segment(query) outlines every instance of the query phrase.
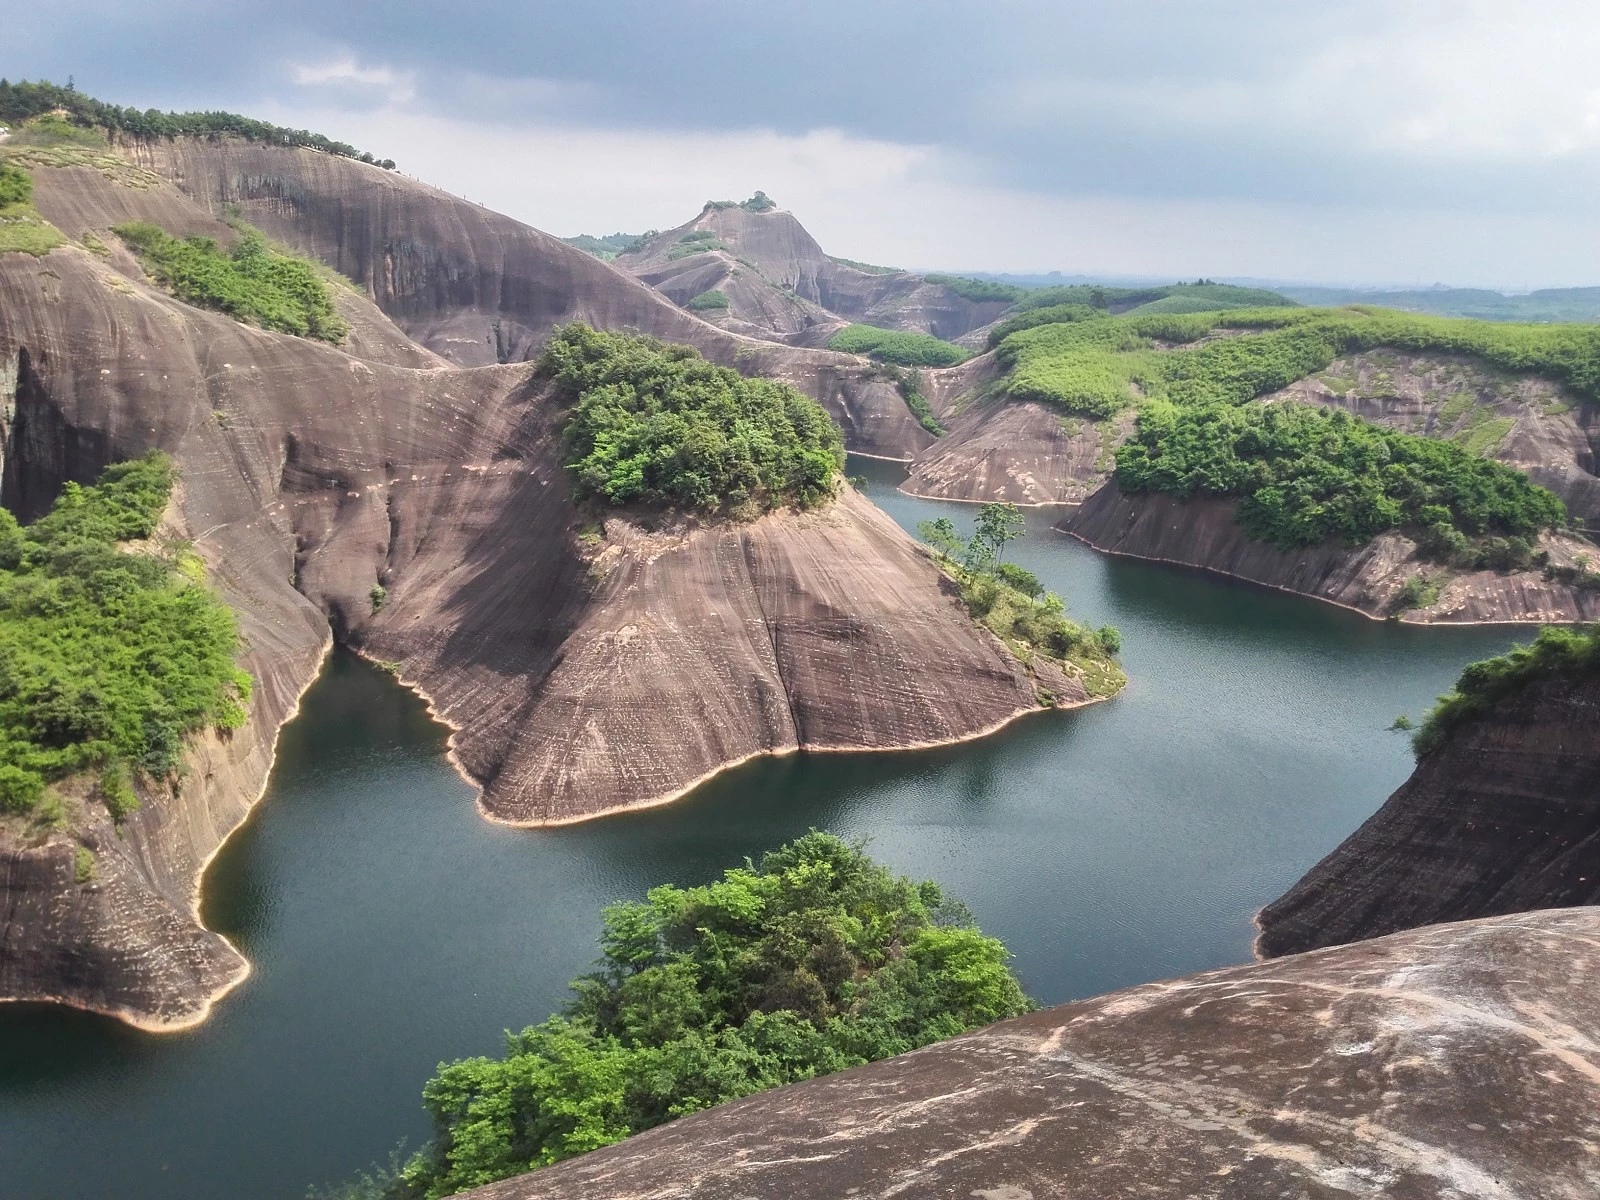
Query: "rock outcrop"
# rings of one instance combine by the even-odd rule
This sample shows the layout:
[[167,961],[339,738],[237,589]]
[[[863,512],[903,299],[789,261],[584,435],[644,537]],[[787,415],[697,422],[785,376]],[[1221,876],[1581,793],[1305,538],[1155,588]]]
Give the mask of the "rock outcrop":
[[1375,937],[1426,924],[1537,909],[1600,902],[1600,679],[1556,674],[1533,683],[1452,731],[1444,744],[1422,757],[1410,779],[1357,831],[1258,916],[1258,953],[1270,957]]
[[709,205],[692,221],[650,237],[639,250],[619,256],[616,264],[682,306],[706,291],[719,290],[731,300],[728,309],[707,315],[733,329],[794,344],[819,346],[846,324],[857,321],[885,328],[926,333],[950,341],[992,323],[1010,304],[1009,300],[974,301],[915,272],[862,267],[828,256],[792,213],[778,208],[757,212],[738,205]]
[[1600,965],[1600,912],[1577,909],[1434,927],[1348,947],[1149,985],[1030,1015],[882,1062],[775,1090],[690,1116],[561,1164],[468,1193],[478,1200],[671,1200],[720,1197],[977,1197],[981,1200],[1036,1200],[1065,1196],[1219,1200],[1247,1197],[1473,1197],[1482,1200],[1588,1200],[1595,1195],[1600,1141],[1600,1012],[1592,984]]
[[[1056,526],[1103,552],[1198,568],[1338,604],[1374,618],[1398,617],[1402,621],[1424,623],[1511,623],[1570,622],[1600,619],[1600,592],[1545,579],[1539,570],[1501,574],[1488,570],[1451,575],[1432,604],[1398,611],[1395,604],[1408,579],[1435,569],[1417,560],[1415,543],[1398,534],[1385,534],[1356,549],[1335,541],[1288,552],[1249,537],[1236,520],[1233,501],[1204,497],[1183,501],[1163,493],[1125,494],[1112,480]],[[1566,535],[1545,535],[1539,543],[1558,565],[1568,565],[1594,546]]]
[[[247,966],[195,917],[198,872],[263,790],[276,732],[335,636],[397,666],[456,727],[454,751],[496,818],[524,822],[566,820],[667,798],[748,755],[805,748],[888,749],[975,736],[1039,704],[1029,673],[947,594],[936,570],[898,528],[852,492],[814,514],[773,514],[749,526],[663,526],[613,517],[597,540],[568,500],[556,410],[528,363],[454,366],[468,355],[452,338],[497,311],[527,314],[519,338],[574,316],[708,338],[749,371],[767,366],[831,397],[855,437],[871,440],[873,424],[850,397],[879,386],[907,413],[892,384],[863,380],[853,359],[732,338],[674,310],[644,287],[552,239],[362,164],[297,149],[179,142],[146,149],[140,169],[34,168],[38,206],[76,237],[131,219],[152,219],[173,232],[225,236],[220,205],[237,202],[283,240],[326,253],[379,294],[401,325],[356,290],[339,296],[354,332],[343,349],[261,330],[183,304],[158,291],[108,233],[103,255],[72,244],[44,256],[0,255],[0,501],[25,520],[45,512],[66,480],[92,481],[105,465],[158,447],[172,453],[183,480],[167,519],[173,533],[192,540],[240,621],[256,686],[248,725],[227,739],[199,738],[180,786],[145,789],[142,808],[120,828],[96,805],[78,805],[68,831],[0,827],[0,998],[56,1000],[160,1029],[194,1023]],[[80,844],[96,854],[95,879],[79,883],[72,867]],[[1065,704],[1089,699],[1052,678],[1048,692]]]

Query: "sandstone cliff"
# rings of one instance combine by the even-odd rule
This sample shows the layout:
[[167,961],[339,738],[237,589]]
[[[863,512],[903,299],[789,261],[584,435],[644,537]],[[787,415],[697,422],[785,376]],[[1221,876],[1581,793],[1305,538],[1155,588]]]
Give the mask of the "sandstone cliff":
[[1533,683],[1486,715],[1466,720],[1440,747],[1422,757],[1410,779],[1350,837],[1258,916],[1258,952],[1268,957],[1370,938],[1420,925],[1536,909],[1600,903],[1600,678],[1557,675]]
[[[819,346],[847,323],[857,321],[885,328],[927,333],[946,340],[961,337],[994,321],[1011,303],[1006,300],[973,302],[946,286],[907,271],[862,268],[827,255],[791,212],[779,208],[756,213],[737,205],[708,205],[694,220],[651,237],[638,251],[618,256],[617,265],[682,305],[706,290],[721,290],[732,301],[723,316],[708,314],[731,328],[800,345]],[[709,249],[691,253],[697,243]]]
[[[136,262],[105,236],[105,256],[71,244],[43,257],[0,255],[0,500],[26,520],[46,510],[65,480],[91,481],[106,464],[158,447],[172,453],[184,480],[168,521],[195,544],[243,626],[246,667],[258,680],[248,726],[227,740],[201,739],[180,788],[146,790],[140,811],[120,829],[90,806],[70,830],[0,829],[0,997],[57,1000],[162,1029],[192,1023],[247,967],[194,917],[198,871],[263,789],[275,731],[309,681],[332,634],[400,666],[456,727],[455,752],[500,820],[557,821],[664,799],[751,753],[809,748],[894,748],[977,735],[1038,704],[1029,674],[946,594],[936,571],[898,528],[853,493],[816,514],[769,516],[751,526],[673,526],[610,518],[597,545],[568,501],[554,408],[527,363],[454,367],[407,334],[358,291],[339,298],[355,329],[343,349],[260,330],[178,303],[145,282]],[[265,194],[293,198],[274,232],[287,241],[316,241],[361,277],[359,246],[407,246],[390,309],[430,337],[486,315],[459,297],[408,311],[479,244],[448,224],[461,202],[424,203],[420,187],[372,169],[305,151],[178,143],[160,151],[188,194],[156,172],[36,167],[39,208],[75,236],[141,216],[176,232],[226,233],[204,202],[240,201],[266,212]],[[541,309],[549,320],[665,313],[658,333],[702,325],[574,249],[552,242],[562,308]],[[539,272],[544,236],[478,210],[476,230],[499,230],[501,258],[485,269],[510,291],[514,272]],[[857,396],[850,359],[767,346],[814,387]],[[561,274],[571,256],[613,285],[599,294]],[[72,869],[76,843],[94,848],[98,877],[79,885]],[[847,430],[870,438],[871,422],[846,400]],[[1051,681],[1060,702],[1088,699]],[[373,586],[386,587],[389,601],[374,613]],[[347,221],[368,240],[335,237]]]
[[1036,1200],[1065,1196],[1227,1200],[1246,1197],[1474,1197],[1486,1200],[1589,1200],[1595,1193],[1594,1149],[1600,1142],[1600,1017],[1591,986],[1600,964],[1600,914],[1571,909],[1431,928],[1349,947],[1154,984],[1030,1015],[875,1064],[768,1092],[688,1117],[561,1164],[466,1194],[484,1200],[628,1200],[760,1196]]
[[[1396,601],[1409,578],[1434,569],[1415,558],[1415,544],[1399,534],[1385,534],[1354,550],[1336,541],[1288,552],[1249,537],[1236,520],[1234,502],[1210,497],[1183,501],[1162,493],[1127,494],[1110,481],[1056,527],[1105,552],[1203,569],[1338,604],[1374,617],[1424,623],[1523,623],[1600,620],[1600,592],[1546,580],[1538,570],[1503,574],[1485,570],[1452,575],[1431,605],[1397,611]],[[1594,552],[1592,544],[1564,535],[1545,535],[1539,542],[1557,564],[1570,565],[1578,555]]]

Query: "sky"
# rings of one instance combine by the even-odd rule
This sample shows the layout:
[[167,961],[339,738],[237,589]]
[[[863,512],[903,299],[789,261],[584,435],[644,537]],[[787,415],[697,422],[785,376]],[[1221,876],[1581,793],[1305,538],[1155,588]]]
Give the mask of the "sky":
[[559,235],[666,228],[692,218],[705,200],[768,192],[836,255],[910,268],[1168,277],[1239,276],[1334,283],[1455,284],[1519,289],[1600,284],[1600,5],[1591,0],[1008,0],[818,0],[782,4],[743,0],[480,0],[476,3],[198,0],[0,0],[0,76],[67,81],[106,101],[142,107],[227,109],[322,133],[396,160],[403,171]]

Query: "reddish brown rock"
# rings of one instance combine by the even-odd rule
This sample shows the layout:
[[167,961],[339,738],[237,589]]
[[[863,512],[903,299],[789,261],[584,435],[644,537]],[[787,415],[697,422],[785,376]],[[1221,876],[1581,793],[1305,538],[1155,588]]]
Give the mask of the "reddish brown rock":
[[1428,928],[1347,947],[1140,987],[1026,1016],[880,1063],[771,1091],[687,1117],[567,1162],[465,1194],[484,1200],[729,1200],[746,1197],[977,1198],[981,1200],[1235,1200],[1260,1197],[1381,1197],[1590,1200],[1600,1188],[1600,1015],[1592,983],[1600,969],[1600,913],[1578,908]]

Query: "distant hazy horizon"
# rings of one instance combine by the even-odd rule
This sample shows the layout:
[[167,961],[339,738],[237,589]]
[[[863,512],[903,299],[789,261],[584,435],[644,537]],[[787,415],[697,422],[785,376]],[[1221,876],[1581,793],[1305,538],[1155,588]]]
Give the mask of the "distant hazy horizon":
[[437,0],[399,0],[383,9],[292,0],[265,7],[68,0],[46,7],[6,0],[0,76],[67,81],[109,102],[146,107],[231,110],[325,133],[397,160],[404,171],[558,235],[669,227],[692,217],[704,200],[766,191],[798,216],[832,255],[909,267],[1160,279],[1256,277],[1320,285],[1461,286],[1520,291],[1600,284],[1600,226],[1591,212],[1600,187],[1600,8],[1573,0],[1533,0],[1514,6],[1479,0],[1333,0],[1317,6],[1234,0],[1208,5],[1021,0],[1005,6],[901,0],[768,7],[715,0],[650,5],[491,0],[470,15]]

